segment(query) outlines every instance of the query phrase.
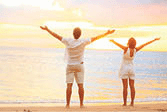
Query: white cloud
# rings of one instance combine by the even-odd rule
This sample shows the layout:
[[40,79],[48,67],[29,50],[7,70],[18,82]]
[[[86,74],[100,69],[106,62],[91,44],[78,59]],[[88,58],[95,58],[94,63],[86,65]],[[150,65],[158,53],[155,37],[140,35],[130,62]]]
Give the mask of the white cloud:
[[81,17],[83,14],[81,10],[82,9],[75,9],[77,10],[73,10],[73,14],[74,14]]
[[15,7],[23,5],[26,5],[35,7],[39,7],[40,9],[49,10],[53,10],[62,11],[65,9],[58,3],[60,2],[56,2],[53,0],[0,0],[0,4],[2,4],[6,6]]
[[64,29],[78,27],[85,28],[89,28],[93,26],[93,24],[86,22],[61,22],[53,21],[49,21],[44,24],[47,25],[49,27],[53,28]]
[[102,30],[107,30],[111,28],[107,27],[98,27],[93,25],[92,23],[88,22],[61,22],[53,21],[49,21],[44,24],[45,25],[46,25],[51,28],[56,29],[69,29],[77,27],[79,27],[83,29],[87,29]]

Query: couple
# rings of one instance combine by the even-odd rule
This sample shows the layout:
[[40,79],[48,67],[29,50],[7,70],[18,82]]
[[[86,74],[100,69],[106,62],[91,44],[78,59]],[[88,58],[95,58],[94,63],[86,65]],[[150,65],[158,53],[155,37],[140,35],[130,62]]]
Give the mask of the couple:
[[[67,85],[66,94],[66,108],[69,108],[70,106],[70,100],[72,92],[72,87],[74,79],[74,76],[78,86],[78,91],[80,102],[80,108],[82,108],[84,107],[83,103],[84,95],[84,89],[83,85],[84,81],[84,52],[85,46],[97,40],[115,32],[115,30],[110,31],[109,29],[106,33],[105,33],[95,37],[84,39],[79,39],[81,35],[81,29],[78,27],[73,30],[73,34],[74,38],[64,38],[57,34],[53,32],[46,26],[41,26],[39,27],[43,30],[45,30],[50,34],[65,44],[66,48],[67,61],[66,74],[66,81]],[[118,43],[113,40],[109,40],[124,50],[123,59],[120,71],[120,78],[122,79],[123,85],[123,96],[124,102],[123,106],[126,106],[127,102],[127,96],[128,80],[129,78],[129,83],[131,91],[131,104],[129,105],[133,106],[134,104],[135,92],[134,83],[134,79],[135,75],[133,65],[133,60],[136,53],[138,51],[145,46],[157,40],[159,40],[159,38],[155,38],[155,39],[144,44],[138,47],[134,47],[136,46],[136,41],[134,38],[130,38],[127,44],[127,47],[122,45]]]

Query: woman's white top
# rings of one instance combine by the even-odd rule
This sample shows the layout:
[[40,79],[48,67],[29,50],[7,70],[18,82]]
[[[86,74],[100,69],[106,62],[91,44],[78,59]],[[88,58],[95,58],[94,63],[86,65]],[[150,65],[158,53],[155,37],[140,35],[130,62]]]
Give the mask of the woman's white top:
[[136,49],[134,49],[133,55],[131,58],[130,53],[130,48],[128,48],[126,53],[123,54],[122,62],[121,65],[119,73],[119,77],[122,79],[129,79],[127,78],[134,79],[135,78],[135,74],[134,65],[133,61],[136,53]]

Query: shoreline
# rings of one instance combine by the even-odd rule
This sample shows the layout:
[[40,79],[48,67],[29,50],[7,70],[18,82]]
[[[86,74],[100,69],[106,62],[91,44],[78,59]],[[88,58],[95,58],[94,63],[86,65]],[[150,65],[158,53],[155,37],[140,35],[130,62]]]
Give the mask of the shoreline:
[[91,103],[92,104],[87,103],[85,104],[85,108],[81,108],[79,107],[79,103],[72,103],[70,108],[68,109],[65,108],[65,104],[31,104],[0,104],[0,112],[24,112],[24,110],[30,110],[32,112],[51,112],[60,111],[58,112],[65,111],[76,111],[74,112],[80,111],[84,111],[95,112],[100,111],[98,112],[105,111],[167,111],[167,101],[162,101],[164,102],[140,102],[135,103],[134,107],[130,106],[122,106],[122,103],[97,103],[99,104]]
[[[5,102],[7,103],[0,102],[0,107],[7,105],[31,105],[29,106],[33,105],[31,106],[36,105],[43,105],[47,106],[45,105],[50,106],[54,105],[57,106],[62,106],[66,104],[66,102],[13,102],[15,103],[11,102]],[[109,104],[115,105],[119,105],[120,103],[120,105],[124,102],[84,102],[84,104],[88,105],[92,105],[90,106],[94,105],[96,106],[103,105],[111,105]],[[137,102],[136,100],[135,104],[150,104],[161,103],[159,104],[163,103],[167,103],[167,101],[163,100],[164,101],[145,101]],[[73,106],[79,105],[79,101],[77,102],[71,102],[71,105],[75,105]],[[130,105],[130,102],[127,101],[127,105],[129,103]]]

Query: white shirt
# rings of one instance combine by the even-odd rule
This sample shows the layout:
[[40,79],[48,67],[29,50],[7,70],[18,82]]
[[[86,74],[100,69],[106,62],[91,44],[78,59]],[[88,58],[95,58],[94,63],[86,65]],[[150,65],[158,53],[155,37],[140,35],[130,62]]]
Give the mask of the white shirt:
[[62,43],[64,43],[66,47],[65,58],[65,59],[67,62],[67,64],[72,65],[79,64],[84,61],[84,54],[85,46],[89,44],[90,44],[91,40],[92,39],[82,39],[66,38],[62,38]]

